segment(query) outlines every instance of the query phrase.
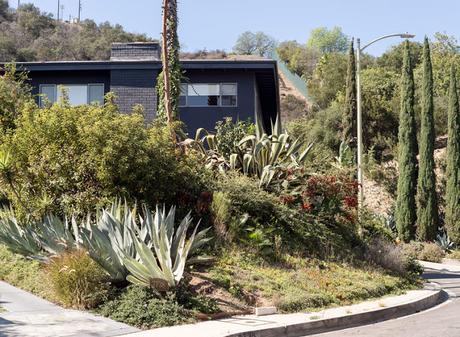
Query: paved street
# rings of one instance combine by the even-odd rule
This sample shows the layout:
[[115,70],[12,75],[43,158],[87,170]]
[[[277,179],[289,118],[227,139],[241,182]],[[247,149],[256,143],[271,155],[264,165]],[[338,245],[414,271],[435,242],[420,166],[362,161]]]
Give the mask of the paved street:
[[316,337],[418,337],[460,337],[460,297],[460,273],[442,272],[427,269],[424,275],[424,277],[433,282],[439,283],[445,290],[452,293],[451,299],[437,307],[424,312],[394,320],[374,324],[361,327],[314,335]]

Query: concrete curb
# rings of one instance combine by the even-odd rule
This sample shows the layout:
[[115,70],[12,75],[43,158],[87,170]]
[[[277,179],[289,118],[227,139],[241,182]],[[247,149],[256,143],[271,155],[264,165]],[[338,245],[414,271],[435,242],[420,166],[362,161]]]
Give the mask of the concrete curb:
[[345,316],[325,319],[297,324],[289,325],[282,327],[275,327],[264,329],[229,334],[222,337],[297,337],[328,332],[336,330],[350,328],[402,317],[420,312],[433,307],[443,302],[448,299],[447,293],[442,290],[436,290],[431,295],[416,301],[395,306],[362,313],[353,314]]
[[214,321],[209,321],[193,324],[155,329],[122,336],[129,337],[181,337],[185,336],[214,337],[297,337],[328,332],[338,330],[355,327],[397,318],[416,313],[433,307],[448,299],[448,295],[435,284],[431,284],[424,290],[410,291],[404,295],[383,298],[379,300],[368,301],[345,307],[332,308],[316,313],[280,314],[258,317],[252,315]]

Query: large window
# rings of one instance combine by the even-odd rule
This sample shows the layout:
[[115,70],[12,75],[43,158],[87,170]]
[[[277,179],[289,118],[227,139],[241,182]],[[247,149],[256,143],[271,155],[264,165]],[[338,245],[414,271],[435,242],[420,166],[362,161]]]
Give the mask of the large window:
[[218,84],[182,84],[181,86],[180,107],[212,107],[216,106],[227,107],[237,107],[237,84],[233,83],[222,83]]
[[73,106],[96,103],[102,105],[104,102],[104,84],[86,84],[82,85],[78,84],[63,85],[49,84],[40,85],[40,106],[44,106],[45,102],[55,103],[60,100],[64,93],[68,94],[69,103]]

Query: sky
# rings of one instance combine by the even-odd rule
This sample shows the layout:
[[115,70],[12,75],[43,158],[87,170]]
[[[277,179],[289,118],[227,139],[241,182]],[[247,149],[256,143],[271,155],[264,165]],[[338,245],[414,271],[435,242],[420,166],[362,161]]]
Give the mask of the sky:
[[[460,37],[460,27],[459,23],[460,0],[281,0],[179,0],[179,34],[183,50],[194,51],[201,49],[220,49],[231,50],[240,33],[247,31],[262,31],[274,37],[277,41],[294,40],[305,44],[311,30],[317,27],[329,27],[340,26],[347,35],[361,38],[363,43],[385,34],[408,32],[416,35],[415,40],[421,41],[425,35],[432,37],[435,32],[445,32],[456,37]],[[159,38],[161,30],[161,0],[82,0],[83,9],[82,18],[94,19],[97,23],[107,21],[123,25],[129,32],[144,33],[153,38]],[[23,3],[33,3],[44,11],[56,13],[58,0],[19,0]],[[368,53],[375,55],[380,55],[391,46],[399,42],[397,38],[382,41],[368,49]],[[78,10],[78,0],[60,0],[64,8],[64,17],[77,16]],[[11,7],[17,7],[17,0],[9,0]]]

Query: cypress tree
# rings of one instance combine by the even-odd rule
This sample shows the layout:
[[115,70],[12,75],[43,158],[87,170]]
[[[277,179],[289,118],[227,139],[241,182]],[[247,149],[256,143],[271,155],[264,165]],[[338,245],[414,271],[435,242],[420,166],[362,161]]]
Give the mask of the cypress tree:
[[350,146],[354,146],[354,141],[356,133],[357,102],[356,70],[356,63],[355,59],[354,42],[352,38],[349,49],[348,64],[347,70],[346,87],[345,105],[342,122],[343,132],[343,141]]
[[425,38],[423,53],[423,74],[422,91],[420,144],[419,149],[420,154],[419,159],[418,184],[417,187],[417,238],[422,241],[435,241],[436,235],[439,223],[438,204],[437,200],[436,187],[434,152],[435,135],[434,120],[433,85],[433,77],[429,43],[427,36]]
[[451,68],[450,91],[448,115],[448,142],[447,146],[446,191],[446,211],[445,222],[448,234],[451,240],[460,245],[460,110],[458,97],[455,66],[452,64]]
[[407,242],[414,238],[416,217],[416,201],[415,201],[417,178],[417,150],[416,127],[414,105],[414,84],[413,71],[410,54],[410,47],[408,41],[405,42],[401,83],[401,100],[398,141],[398,154],[399,174],[397,192],[397,200],[395,217],[399,236],[403,241]]

